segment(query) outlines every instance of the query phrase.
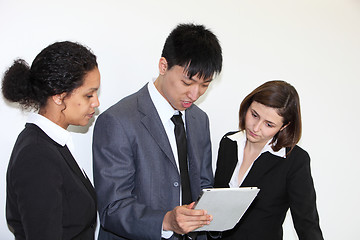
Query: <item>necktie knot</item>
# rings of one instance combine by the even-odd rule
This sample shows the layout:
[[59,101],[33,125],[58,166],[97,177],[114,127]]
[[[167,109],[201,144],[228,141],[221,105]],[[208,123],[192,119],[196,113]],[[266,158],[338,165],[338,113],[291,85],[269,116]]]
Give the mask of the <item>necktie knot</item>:
[[171,118],[171,121],[176,125],[184,125],[183,122],[182,118],[182,114],[180,111],[179,114],[175,115],[174,114]]

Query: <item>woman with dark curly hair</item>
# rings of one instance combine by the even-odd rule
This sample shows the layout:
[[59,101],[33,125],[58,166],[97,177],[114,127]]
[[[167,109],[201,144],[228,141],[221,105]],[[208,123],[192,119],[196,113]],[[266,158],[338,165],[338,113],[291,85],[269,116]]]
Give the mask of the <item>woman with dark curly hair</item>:
[[295,144],[300,140],[302,126],[301,122],[300,103],[298,94],[294,87],[285,81],[270,81],[263,84],[251,92],[241,103],[239,114],[239,131],[226,133],[220,142],[214,186],[218,188],[225,187],[258,187],[260,192],[239,222],[234,228],[222,233],[222,239],[273,240],[283,240],[283,233],[282,226],[288,209],[290,209],[296,231],[300,240],[323,240],[316,204],[316,196],[310,169],[310,158],[307,152]]
[[16,239],[36,240],[47,239],[82,239],[93,240],[96,221],[96,195],[91,183],[72,155],[73,147],[70,133],[66,130],[69,125],[76,125],[85,126],[93,116],[99,104],[97,93],[100,83],[100,76],[95,55],[87,48],[77,43],[67,42],[57,42],[43,49],[36,57],[30,68],[24,60],[16,60],[6,72],[2,81],[2,92],[7,101],[19,103],[24,109],[34,109],[39,113],[31,113],[23,131],[19,135],[12,152],[8,166],[7,181],[6,218],[10,229],[14,234]]

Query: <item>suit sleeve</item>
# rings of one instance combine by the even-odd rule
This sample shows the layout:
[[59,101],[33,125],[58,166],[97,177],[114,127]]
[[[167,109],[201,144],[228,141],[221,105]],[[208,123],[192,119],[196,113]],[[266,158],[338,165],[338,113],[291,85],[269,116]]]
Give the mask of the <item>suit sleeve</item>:
[[93,144],[94,176],[94,183],[98,198],[98,202],[100,221],[103,228],[108,231],[120,236],[131,239],[161,239],[161,230],[163,218],[167,211],[154,210],[144,204],[139,203],[136,196],[132,193],[135,187],[135,178],[136,170],[134,153],[130,142],[127,135],[129,130],[122,125],[116,116],[104,113],[97,120],[94,130]]
[[294,152],[292,168],[288,176],[288,189],[290,208],[295,228],[299,238],[299,240],[323,240],[322,233],[319,224],[319,218],[316,206],[316,195],[310,169],[310,158],[306,151],[297,151],[294,148]]
[[12,185],[7,187],[13,188],[17,198],[17,206],[21,215],[21,219],[23,227],[26,240],[33,240],[62,239],[62,215],[63,211],[62,206],[62,177],[60,169],[57,165],[59,153],[54,151],[47,147],[34,144],[25,148],[19,153],[16,164],[11,173]]

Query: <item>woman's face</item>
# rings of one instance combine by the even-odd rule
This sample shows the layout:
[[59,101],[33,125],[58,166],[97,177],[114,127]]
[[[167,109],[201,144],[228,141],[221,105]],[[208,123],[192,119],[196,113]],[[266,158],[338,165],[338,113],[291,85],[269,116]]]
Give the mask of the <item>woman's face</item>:
[[262,145],[262,147],[280,131],[286,127],[285,125],[283,128],[283,118],[278,114],[276,109],[266,106],[255,101],[253,101],[247,111],[245,118],[245,128],[247,139],[249,142]]
[[100,74],[98,68],[94,68],[85,75],[84,81],[82,85],[74,90],[70,95],[65,97],[64,102],[66,108],[62,111],[63,121],[62,127],[66,129],[70,125],[78,125],[83,126],[87,125],[89,121],[93,116],[95,112],[95,108],[100,105],[98,98],[97,91],[100,85]]

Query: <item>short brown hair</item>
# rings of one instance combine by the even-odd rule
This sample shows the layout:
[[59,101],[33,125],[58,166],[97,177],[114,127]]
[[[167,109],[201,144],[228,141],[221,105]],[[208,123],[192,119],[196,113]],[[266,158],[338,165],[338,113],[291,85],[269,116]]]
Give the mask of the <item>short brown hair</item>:
[[240,106],[239,115],[239,126],[240,130],[245,130],[245,116],[252,102],[255,101],[268,107],[275,108],[280,116],[283,117],[283,126],[288,125],[286,128],[276,134],[271,141],[272,147],[274,151],[278,151],[284,147],[289,147],[292,149],[299,141],[301,137],[302,125],[301,121],[300,102],[298,94],[294,87],[285,81],[275,80],[277,81],[269,81],[258,87],[245,97]]

